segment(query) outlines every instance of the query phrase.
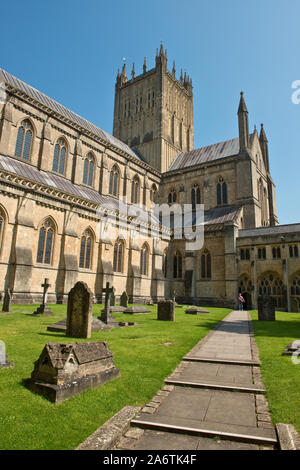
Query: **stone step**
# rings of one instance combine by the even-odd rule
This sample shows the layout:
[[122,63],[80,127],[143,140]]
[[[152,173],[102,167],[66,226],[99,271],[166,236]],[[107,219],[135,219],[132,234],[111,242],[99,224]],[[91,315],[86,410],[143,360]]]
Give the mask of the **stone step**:
[[227,359],[213,358],[198,356],[185,356],[181,359],[185,361],[206,362],[214,363],[227,364],[237,365],[254,366],[260,366],[261,362],[260,361],[252,360],[239,360],[232,358],[234,359]]
[[196,434],[200,436],[213,437],[218,437],[230,440],[258,444],[277,445],[277,434],[273,428],[260,428],[252,426],[247,426],[233,425],[221,423],[209,422],[208,421],[199,423],[198,421],[194,420],[176,417],[151,415],[145,413],[141,413],[136,418],[131,421],[131,425],[146,429],[153,429],[162,431],[177,432],[187,434]]
[[195,387],[210,389],[214,389],[232,391],[236,391],[250,393],[265,393],[265,388],[252,384],[241,384],[224,382],[219,380],[217,381],[209,379],[202,380],[198,378],[192,378],[190,377],[186,378],[182,376],[180,378],[172,377],[171,376],[164,380],[167,385],[173,385]]

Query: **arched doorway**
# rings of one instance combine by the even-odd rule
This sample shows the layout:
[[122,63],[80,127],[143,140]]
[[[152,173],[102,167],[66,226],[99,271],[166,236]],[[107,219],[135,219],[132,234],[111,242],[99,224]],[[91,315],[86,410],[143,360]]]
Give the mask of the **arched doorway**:
[[245,302],[243,305],[243,309],[246,310],[251,310],[252,308],[252,283],[250,279],[249,279],[247,275],[244,275],[240,278],[239,283],[239,294],[240,292],[245,300]]

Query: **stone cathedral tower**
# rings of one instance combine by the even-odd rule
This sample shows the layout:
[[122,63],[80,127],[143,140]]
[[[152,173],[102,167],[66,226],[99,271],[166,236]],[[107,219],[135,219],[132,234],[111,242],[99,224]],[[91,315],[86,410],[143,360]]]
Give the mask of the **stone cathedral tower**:
[[192,82],[189,77],[181,71],[180,80],[176,79],[175,63],[173,63],[172,73],[167,70],[167,53],[161,44],[160,50],[156,54],[155,67],[148,71],[144,59],[143,71],[141,75],[135,76],[134,63],[130,80],[126,75],[126,64],[123,65],[122,74],[118,72],[115,91],[113,135],[127,144],[136,151],[149,164],[161,172],[165,172],[179,153],[193,150],[194,142],[193,113],[193,99]]

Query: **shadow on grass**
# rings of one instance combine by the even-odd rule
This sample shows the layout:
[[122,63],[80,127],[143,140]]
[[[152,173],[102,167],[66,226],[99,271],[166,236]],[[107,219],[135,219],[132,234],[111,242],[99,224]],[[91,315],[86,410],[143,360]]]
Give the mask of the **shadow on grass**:
[[272,321],[266,321],[252,320],[253,328],[254,328],[255,336],[276,337],[289,337],[300,338],[300,317],[298,321],[286,321],[282,320]]
[[64,332],[53,332],[45,333],[39,332],[41,333],[37,333],[38,335],[45,336],[53,336],[62,337],[66,338],[66,336]]

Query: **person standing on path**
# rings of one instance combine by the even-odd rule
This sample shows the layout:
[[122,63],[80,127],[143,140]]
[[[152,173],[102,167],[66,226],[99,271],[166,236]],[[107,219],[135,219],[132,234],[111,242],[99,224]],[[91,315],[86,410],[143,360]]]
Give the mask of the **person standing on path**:
[[238,300],[238,310],[243,311],[243,304],[245,303],[245,299],[243,297],[241,293],[240,293],[237,300]]

